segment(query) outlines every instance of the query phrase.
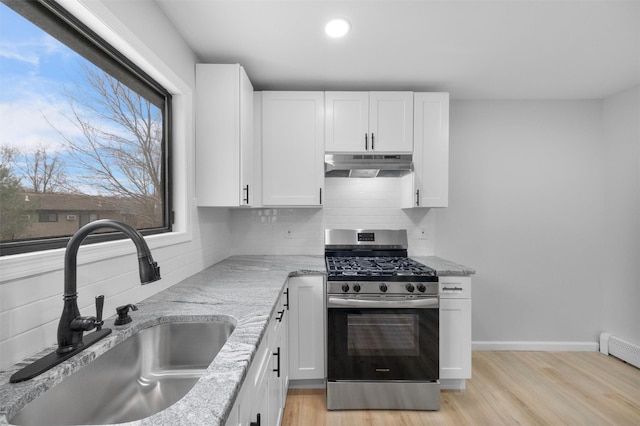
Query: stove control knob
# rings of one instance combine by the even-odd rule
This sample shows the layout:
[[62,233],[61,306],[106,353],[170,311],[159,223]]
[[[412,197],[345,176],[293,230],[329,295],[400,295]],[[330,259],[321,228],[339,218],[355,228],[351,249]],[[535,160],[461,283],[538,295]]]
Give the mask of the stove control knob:
[[345,283],[346,284],[342,284],[342,288],[341,286],[343,292],[345,293],[349,291],[349,285]]
[[415,289],[414,285],[411,283],[407,283],[406,286],[406,290],[411,293],[413,293]]
[[361,286],[358,284],[354,284],[353,289],[355,292],[359,292],[361,290]]
[[380,291],[382,292],[386,292],[387,290],[387,285],[383,283],[382,282],[379,286]]
[[417,287],[418,291],[422,292],[423,293],[424,293],[426,289],[425,285],[421,283],[422,284],[418,284]]

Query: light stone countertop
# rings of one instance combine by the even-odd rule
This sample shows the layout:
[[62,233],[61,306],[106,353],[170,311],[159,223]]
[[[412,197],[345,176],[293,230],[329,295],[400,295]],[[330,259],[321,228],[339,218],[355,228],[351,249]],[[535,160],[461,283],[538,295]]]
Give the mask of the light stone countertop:
[[[112,334],[72,358],[31,380],[15,384],[9,384],[9,377],[21,368],[55,350],[54,345],[0,373],[0,424],[6,424],[25,405],[95,358],[142,329],[162,323],[212,321],[229,319],[237,324],[234,331],[207,370],[186,396],[168,408],[152,416],[125,424],[147,426],[208,424],[212,426],[224,425],[264,334],[287,277],[302,275],[320,275],[325,273],[324,256],[232,256],[137,304],[139,310],[131,313],[133,322],[123,326],[112,326],[115,316],[105,319],[105,326],[113,330]],[[435,269],[439,275],[469,275],[476,272],[472,269],[434,256],[413,258]]]
[[142,420],[126,423],[132,425],[156,426],[169,425],[223,425],[230,411],[267,327],[268,322],[288,276],[315,274],[325,274],[324,256],[235,256],[224,260],[143,301],[135,304],[140,310],[130,313],[134,321],[124,326],[113,327],[114,316],[105,320],[105,326],[114,330],[111,334],[79,354],[35,378],[26,382],[10,384],[9,377],[24,366],[55,350],[55,345],[0,373],[0,424],[6,424],[24,405],[60,382],[66,377],[139,330],[161,323],[176,322],[214,321],[231,317],[236,323],[235,329],[206,372],[184,398],[163,411]]
[[435,256],[428,256],[426,257],[411,257],[415,260],[436,270],[438,276],[468,276],[476,273],[475,269]]

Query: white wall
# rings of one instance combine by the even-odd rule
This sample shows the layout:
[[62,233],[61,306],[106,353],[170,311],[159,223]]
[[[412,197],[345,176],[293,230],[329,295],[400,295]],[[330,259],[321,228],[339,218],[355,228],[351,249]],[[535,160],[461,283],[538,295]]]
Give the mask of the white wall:
[[[409,234],[409,254],[415,256],[424,256],[433,255],[435,231],[434,222],[434,209],[400,209],[401,201],[401,179],[397,178],[325,178],[323,209],[239,209],[231,211],[234,254],[301,254],[322,255],[324,250],[324,229],[336,228],[407,229]],[[426,230],[426,238],[420,239],[420,227]],[[292,230],[292,238],[285,238],[286,230]]]
[[[174,94],[174,144],[176,233],[169,235],[158,235],[147,238],[154,257],[161,267],[162,280],[145,286],[139,284],[137,261],[133,244],[129,240],[82,247],[79,252],[78,286],[80,310],[83,315],[94,315],[94,296],[105,294],[105,317],[114,315],[116,306],[127,303],[136,303],[226,257],[231,253],[230,244],[229,214],[226,209],[194,209],[193,146],[193,95],[195,76],[195,56],[153,1],[111,2],[61,0],[62,3],[164,85]],[[62,310],[63,272],[63,249],[42,253],[0,257],[0,368],[5,368],[55,343],[58,320]]]
[[[495,342],[574,342],[569,345],[593,349],[603,322],[602,303],[603,195],[602,101],[563,101],[455,101],[451,103],[450,124],[450,203],[448,208],[436,211],[436,255],[475,267],[478,273],[473,278],[473,338],[476,348],[499,347]],[[590,342],[582,347],[580,342]]]
[[604,139],[606,144],[605,169],[605,215],[604,219],[606,234],[604,249],[603,267],[604,275],[604,330],[640,345],[640,86],[610,97],[604,101]]

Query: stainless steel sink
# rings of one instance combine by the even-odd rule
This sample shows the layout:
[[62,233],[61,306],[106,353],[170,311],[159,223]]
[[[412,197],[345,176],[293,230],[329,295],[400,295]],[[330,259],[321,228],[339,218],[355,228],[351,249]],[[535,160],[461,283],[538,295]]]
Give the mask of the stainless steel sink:
[[236,324],[230,321],[161,324],[144,329],[128,338],[61,382],[24,407],[10,422],[16,425],[63,425],[108,424],[120,423],[142,419],[165,409],[179,400],[193,387],[228,339]]

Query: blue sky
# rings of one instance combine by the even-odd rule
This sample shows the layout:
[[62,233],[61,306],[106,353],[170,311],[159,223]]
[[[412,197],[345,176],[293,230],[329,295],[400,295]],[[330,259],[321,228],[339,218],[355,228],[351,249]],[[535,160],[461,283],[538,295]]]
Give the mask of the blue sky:
[[29,148],[41,143],[59,146],[61,142],[59,137],[47,122],[49,120],[67,131],[73,131],[71,124],[64,117],[64,111],[68,106],[61,94],[66,84],[78,79],[80,66],[82,59],[67,47],[4,5],[0,2],[0,129],[0,143],[23,148]]
[[[96,109],[101,107],[95,102],[85,108],[76,102],[72,110],[69,94],[88,100],[92,99],[95,92],[86,79],[85,66],[96,68],[82,57],[0,2],[0,144],[17,148],[22,152],[33,152],[36,148],[45,147],[49,154],[56,152],[65,164],[67,176],[79,182],[82,175],[96,177],[90,172],[80,169],[80,164],[73,159],[65,144],[65,138],[72,139],[78,143],[87,142],[76,120],[72,119],[74,112],[91,123],[91,127],[108,133],[103,139],[98,135],[99,140],[111,145],[113,141],[112,134],[135,139],[130,130],[100,116]],[[110,172],[119,177],[121,184],[125,185],[128,179],[124,169],[120,170],[112,163]],[[96,190],[87,186],[83,191],[89,193]],[[109,150],[105,150],[106,160]]]

